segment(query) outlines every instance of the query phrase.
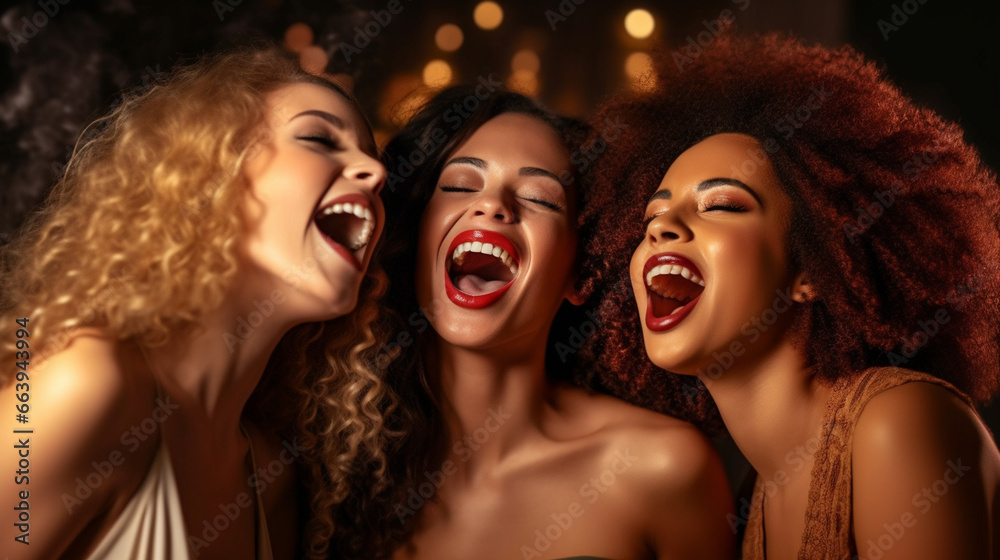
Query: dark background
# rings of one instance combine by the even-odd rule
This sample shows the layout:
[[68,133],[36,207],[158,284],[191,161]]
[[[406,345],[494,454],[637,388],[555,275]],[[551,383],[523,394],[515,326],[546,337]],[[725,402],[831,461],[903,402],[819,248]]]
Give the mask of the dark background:
[[[537,52],[541,65],[535,94],[555,110],[584,118],[610,93],[629,84],[623,68],[627,55],[661,46],[678,47],[695,37],[726,8],[733,11],[740,32],[787,31],[830,47],[850,43],[884,66],[900,87],[918,102],[959,123],[993,169],[1000,167],[1000,107],[1000,49],[997,44],[1000,3],[994,1],[896,0],[818,0],[809,2],[750,0],[697,0],[615,2],[596,0],[550,0],[534,3],[499,0],[505,18],[494,30],[479,29],[472,20],[476,1],[398,0],[397,13],[384,25],[374,26],[372,12],[385,11],[393,0],[326,2],[310,0],[207,0],[164,2],[142,0],[37,0],[4,4],[0,26],[5,39],[0,52],[0,243],[7,239],[55,181],[83,127],[106,111],[124,88],[140,87],[158,79],[175,63],[207,51],[263,36],[281,40],[290,25],[301,22],[311,26],[315,44],[328,57],[326,72],[351,85],[367,111],[382,143],[398,128],[412,104],[414,88],[421,88],[421,71],[428,61],[441,58],[452,66],[455,81],[472,81],[491,75],[505,81],[511,74],[511,56],[525,48]],[[656,17],[656,30],[649,39],[631,39],[623,28],[624,15],[633,8],[645,8]],[[465,42],[456,52],[443,52],[434,43],[435,32],[444,22],[460,26]],[[347,58],[341,44],[358,46],[355,26],[362,28],[378,29],[369,43]],[[995,406],[983,411],[995,432],[1000,425],[1000,416]],[[561,12],[566,16],[552,30],[546,11]],[[28,39],[23,18],[43,22]],[[900,23],[904,13],[907,20],[886,35],[877,22]],[[23,34],[27,42],[22,44],[12,33]],[[424,85],[415,98],[430,92]],[[57,10],[50,18],[42,9]]]

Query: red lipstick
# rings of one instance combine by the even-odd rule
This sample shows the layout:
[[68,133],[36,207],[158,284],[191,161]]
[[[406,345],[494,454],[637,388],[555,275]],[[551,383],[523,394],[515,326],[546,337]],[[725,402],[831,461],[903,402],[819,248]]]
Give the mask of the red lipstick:
[[512,242],[506,237],[499,233],[487,230],[469,230],[460,233],[453,239],[448,248],[449,257],[444,271],[445,279],[445,286],[447,297],[458,306],[469,309],[479,309],[484,308],[496,302],[510,287],[516,279],[516,275],[508,282],[498,289],[491,292],[478,295],[468,294],[458,289],[453,283],[450,272],[451,263],[451,256],[460,245],[467,242],[489,244],[506,251],[516,265],[520,266],[520,255]]
[[672,266],[677,265],[686,268],[693,274],[700,278],[701,273],[692,261],[682,256],[674,253],[662,253],[650,257],[646,262],[643,268],[642,279],[647,295],[647,303],[645,317],[646,326],[652,331],[659,332],[670,330],[681,322],[691,311],[700,299],[701,293],[685,304],[675,309],[666,316],[657,316],[654,310],[653,298],[663,297],[654,292],[647,281],[648,275],[656,268],[662,265]]

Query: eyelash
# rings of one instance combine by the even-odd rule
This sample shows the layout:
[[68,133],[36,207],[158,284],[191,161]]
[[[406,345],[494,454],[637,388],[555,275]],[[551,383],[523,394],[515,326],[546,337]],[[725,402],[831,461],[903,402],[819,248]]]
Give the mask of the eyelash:
[[[539,199],[522,197],[523,200],[540,205],[551,210],[557,211],[563,208],[561,205],[551,202]],[[442,192],[475,192],[474,189],[445,185],[439,187]]]
[[[723,211],[741,213],[749,211],[749,209],[740,203],[734,202],[727,202],[721,203],[712,204],[699,211],[703,212],[720,210]],[[644,230],[648,228],[651,222],[661,214],[653,214],[655,215],[645,217],[643,221],[643,226]]]
[[340,145],[337,141],[329,137],[325,136],[319,136],[314,135],[310,136],[302,136],[298,139],[311,142],[318,143],[332,150],[339,149]]

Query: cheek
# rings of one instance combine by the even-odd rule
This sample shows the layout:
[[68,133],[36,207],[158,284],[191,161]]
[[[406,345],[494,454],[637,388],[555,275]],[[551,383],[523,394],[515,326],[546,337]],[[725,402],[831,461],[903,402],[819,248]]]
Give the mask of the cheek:
[[637,248],[633,253],[630,263],[629,269],[632,288],[637,299],[645,297],[645,284],[642,273],[644,266],[643,253],[639,250],[642,248]]

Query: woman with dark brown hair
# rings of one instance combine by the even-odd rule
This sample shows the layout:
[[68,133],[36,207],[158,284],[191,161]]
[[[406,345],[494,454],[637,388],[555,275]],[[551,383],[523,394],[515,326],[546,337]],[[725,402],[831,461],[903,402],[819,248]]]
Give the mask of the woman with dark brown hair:
[[[607,337],[594,337],[586,350],[601,361],[599,382],[624,397],[668,412],[681,399],[713,398],[730,434],[757,472],[753,497],[731,521],[734,529],[746,525],[743,558],[845,559],[1000,558],[995,536],[1000,522],[1000,454],[973,406],[991,400],[1000,385],[998,351],[1000,287],[997,181],[956,126],[911,103],[876,67],[850,48],[828,50],[776,35],[746,40],[727,34],[693,60],[678,65],[668,55],[660,59],[651,93],[623,95],[602,108],[596,119],[620,119],[625,133],[600,162],[586,220],[595,226],[585,251],[599,274]],[[630,280],[633,293],[616,289]],[[637,360],[644,348],[652,363]]]
[[[582,301],[589,272],[579,266],[577,219],[587,182],[583,171],[572,165],[586,131],[576,122],[556,116],[519,94],[458,86],[437,94],[389,145],[383,158],[389,172],[384,192],[389,218],[387,269],[395,284],[388,300],[401,319],[396,347],[386,353],[392,378],[423,382],[398,394],[422,393],[432,423],[414,453],[399,457],[412,466],[410,484],[402,484],[394,524],[414,529],[395,549],[394,559],[545,559],[587,556],[628,560],[663,558],[731,558],[735,551],[733,536],[725,522],[732,506],[721,464],[709,441],[692,425],[557,381],[545,340],[566,341],[567,330],[553,328],[554,319]],[[591,334],[582,321],[573,327]]]

